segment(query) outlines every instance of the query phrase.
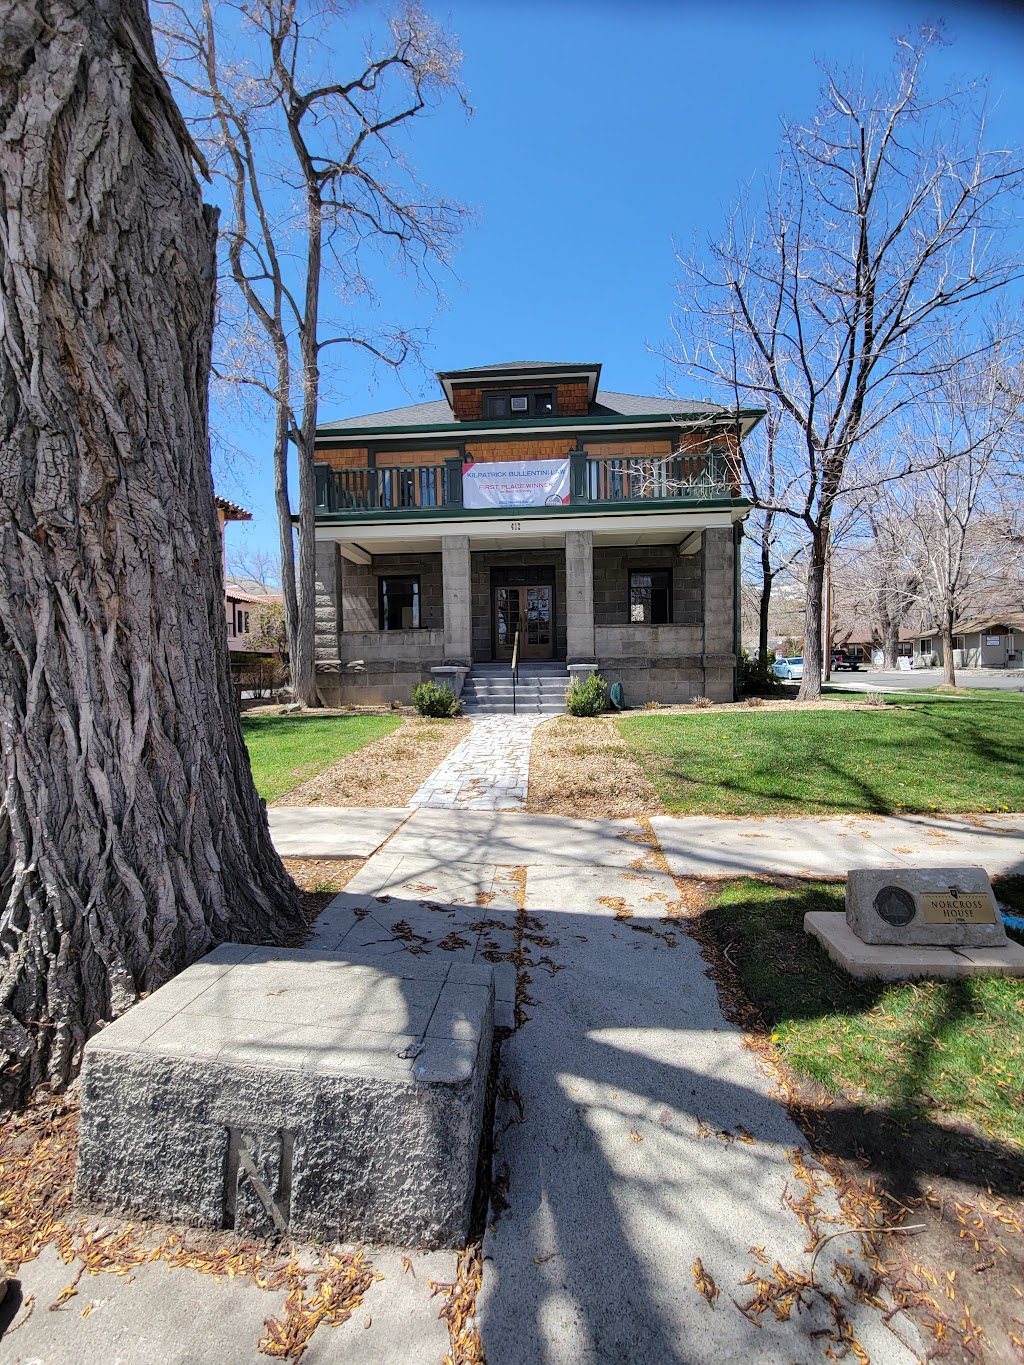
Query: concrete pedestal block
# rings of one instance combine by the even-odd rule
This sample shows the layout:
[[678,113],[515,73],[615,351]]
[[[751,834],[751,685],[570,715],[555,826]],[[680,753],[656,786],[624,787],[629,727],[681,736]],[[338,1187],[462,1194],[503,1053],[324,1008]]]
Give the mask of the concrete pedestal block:
[[348,961],[343,953],[223,945],[92,1038],[85,1051],[76,1196],[110,1211],[236,1231],[255,1238],[287,1233],[296,1239],[382,1242],[435,1248],[465,1245],[473,1196],[493,1029],[493,974],[490,966],[388,959]]
[[848,872],[846,891],[846,920],[857,937],[867,944],[917,945],[939,947],[997,947],[1008,942],[987,873],[981,867],[929,868],[904,867],[888,869],[853,869]]

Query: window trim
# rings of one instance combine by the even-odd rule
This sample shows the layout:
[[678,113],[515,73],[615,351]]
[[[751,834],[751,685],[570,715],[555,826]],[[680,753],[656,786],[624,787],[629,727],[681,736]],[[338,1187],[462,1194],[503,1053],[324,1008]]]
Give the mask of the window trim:
[[921,656],[934,654],[936,652],[934,647],[935,643],[935,636],[919,639],[918,652]]
[[[378,629],[383,632],[390,632],[422,629],[423,614],[422,607],[422,586],[420,574],[382,573],[377,575],[378,595]],[[414,615],[416,619],[413,625],[408,627],[404,626],[390,627],[386,624],[385,607],[385,582],[399,582],[414,584],[413,597]]]
[[[482,396],[483,421],[501,421],[541,420],[558,417],[558,396],[557,385],[546,388],[519,388],[499,390],[484,390]],[[549,398],[552,406],[550,412],[537,412],[536,399],[541,396]],[[511,406],[512,398],[528,398],[528,408],[524,411],[513,411]],[[500,399],[504,405],[502,413],[495,415],[488,412],[488,401]]]
[[[626,602],[629,625],[659,626],[673,624],[675,607],[674,598],[674,575],[672,567],[663,565],[650,566],[630,565],[627,569],[627,587]],[[652,576],[663,573],[667,579],[667,619],[663,621],[638,621],[633,619],[633,576],[642,574]]]

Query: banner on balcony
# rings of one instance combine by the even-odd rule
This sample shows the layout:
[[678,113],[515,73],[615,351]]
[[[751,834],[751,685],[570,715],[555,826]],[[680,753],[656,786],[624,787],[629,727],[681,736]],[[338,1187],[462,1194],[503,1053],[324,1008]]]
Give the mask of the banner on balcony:
[[463,466],[463,505],[468,508],[517,507],[569,504],[570,498],[570,463],[568,459],[519,462],[466,462]]

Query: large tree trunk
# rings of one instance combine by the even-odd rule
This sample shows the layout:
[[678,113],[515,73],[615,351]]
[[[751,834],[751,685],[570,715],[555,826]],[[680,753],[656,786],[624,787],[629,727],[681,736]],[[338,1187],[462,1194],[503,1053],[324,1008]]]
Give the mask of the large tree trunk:
[[773,575],[771,567],[770,547],[765,538],[762,538],[760,559],[762,576],[762,584],[759,600],[759,622],[758,653],[759,663],[764,666],[768,656],[769,618],[773,581]]
[[943,683],[950,686],[956,686],[955,671],[953,653],[953,634],[955,619],[955,614],[951,607],[947,607],[943,614],[941,625],[941,635],[943,655]]
[[223,939],[293,942],[302,930],[294,889],[269,841],[266,819],[253,787],[228,675],[220,537],[212,495],[206,409],[213,315],[215,218],[201,204],[184,126],[157,67],[143,0],[0,2],[0,279],[0,734],[4,811],[0,828],[0,1099],[15,1100],[43,1080],[58,1088],[70,1079],[89,1033]]
[[823,529],[818,527],[812,536],[809,549],[809,559],[806,586],[805,631],[803,654],[803,678],[797,700],[815,700],[820,699],[823,667],[822,634],[823,623],[822,616],[824,588],[826,548],[828,540],[828,528]]

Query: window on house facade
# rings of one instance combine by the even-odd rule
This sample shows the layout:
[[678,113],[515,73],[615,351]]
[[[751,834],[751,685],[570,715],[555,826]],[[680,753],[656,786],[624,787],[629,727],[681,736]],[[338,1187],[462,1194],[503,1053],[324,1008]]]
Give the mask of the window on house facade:
[[966,641],[964,635],[954,635],[952,642],[953,649],[957,651],[964,651],[966,648]]
[[557,415],[557,401],[554,391],[531,391],[519,392],[490,393],[484,396],[484,420],[500,420],[505,418],[550,417]]
[[922,655],[928,655],[934,653],[934,640],[930,639],[922,639],[919,644],[919,653]]
[[672,575],[669,569],[631,571],[629,577],[630,623],[657,624],[672,623]]
[[897,657],[911,657],[913,654],[913,643],[908,641],[906,642],[900,642],[897,647]]
[[238,624],[237,628],[239,634],[248,635],[250,630],[250,612],[247,610],[240,610],[238,613]]
[[401,630],[418,628],[420,624],[420,580],[418,576],[388,576],[379,578],[379,617],[381,630]]

